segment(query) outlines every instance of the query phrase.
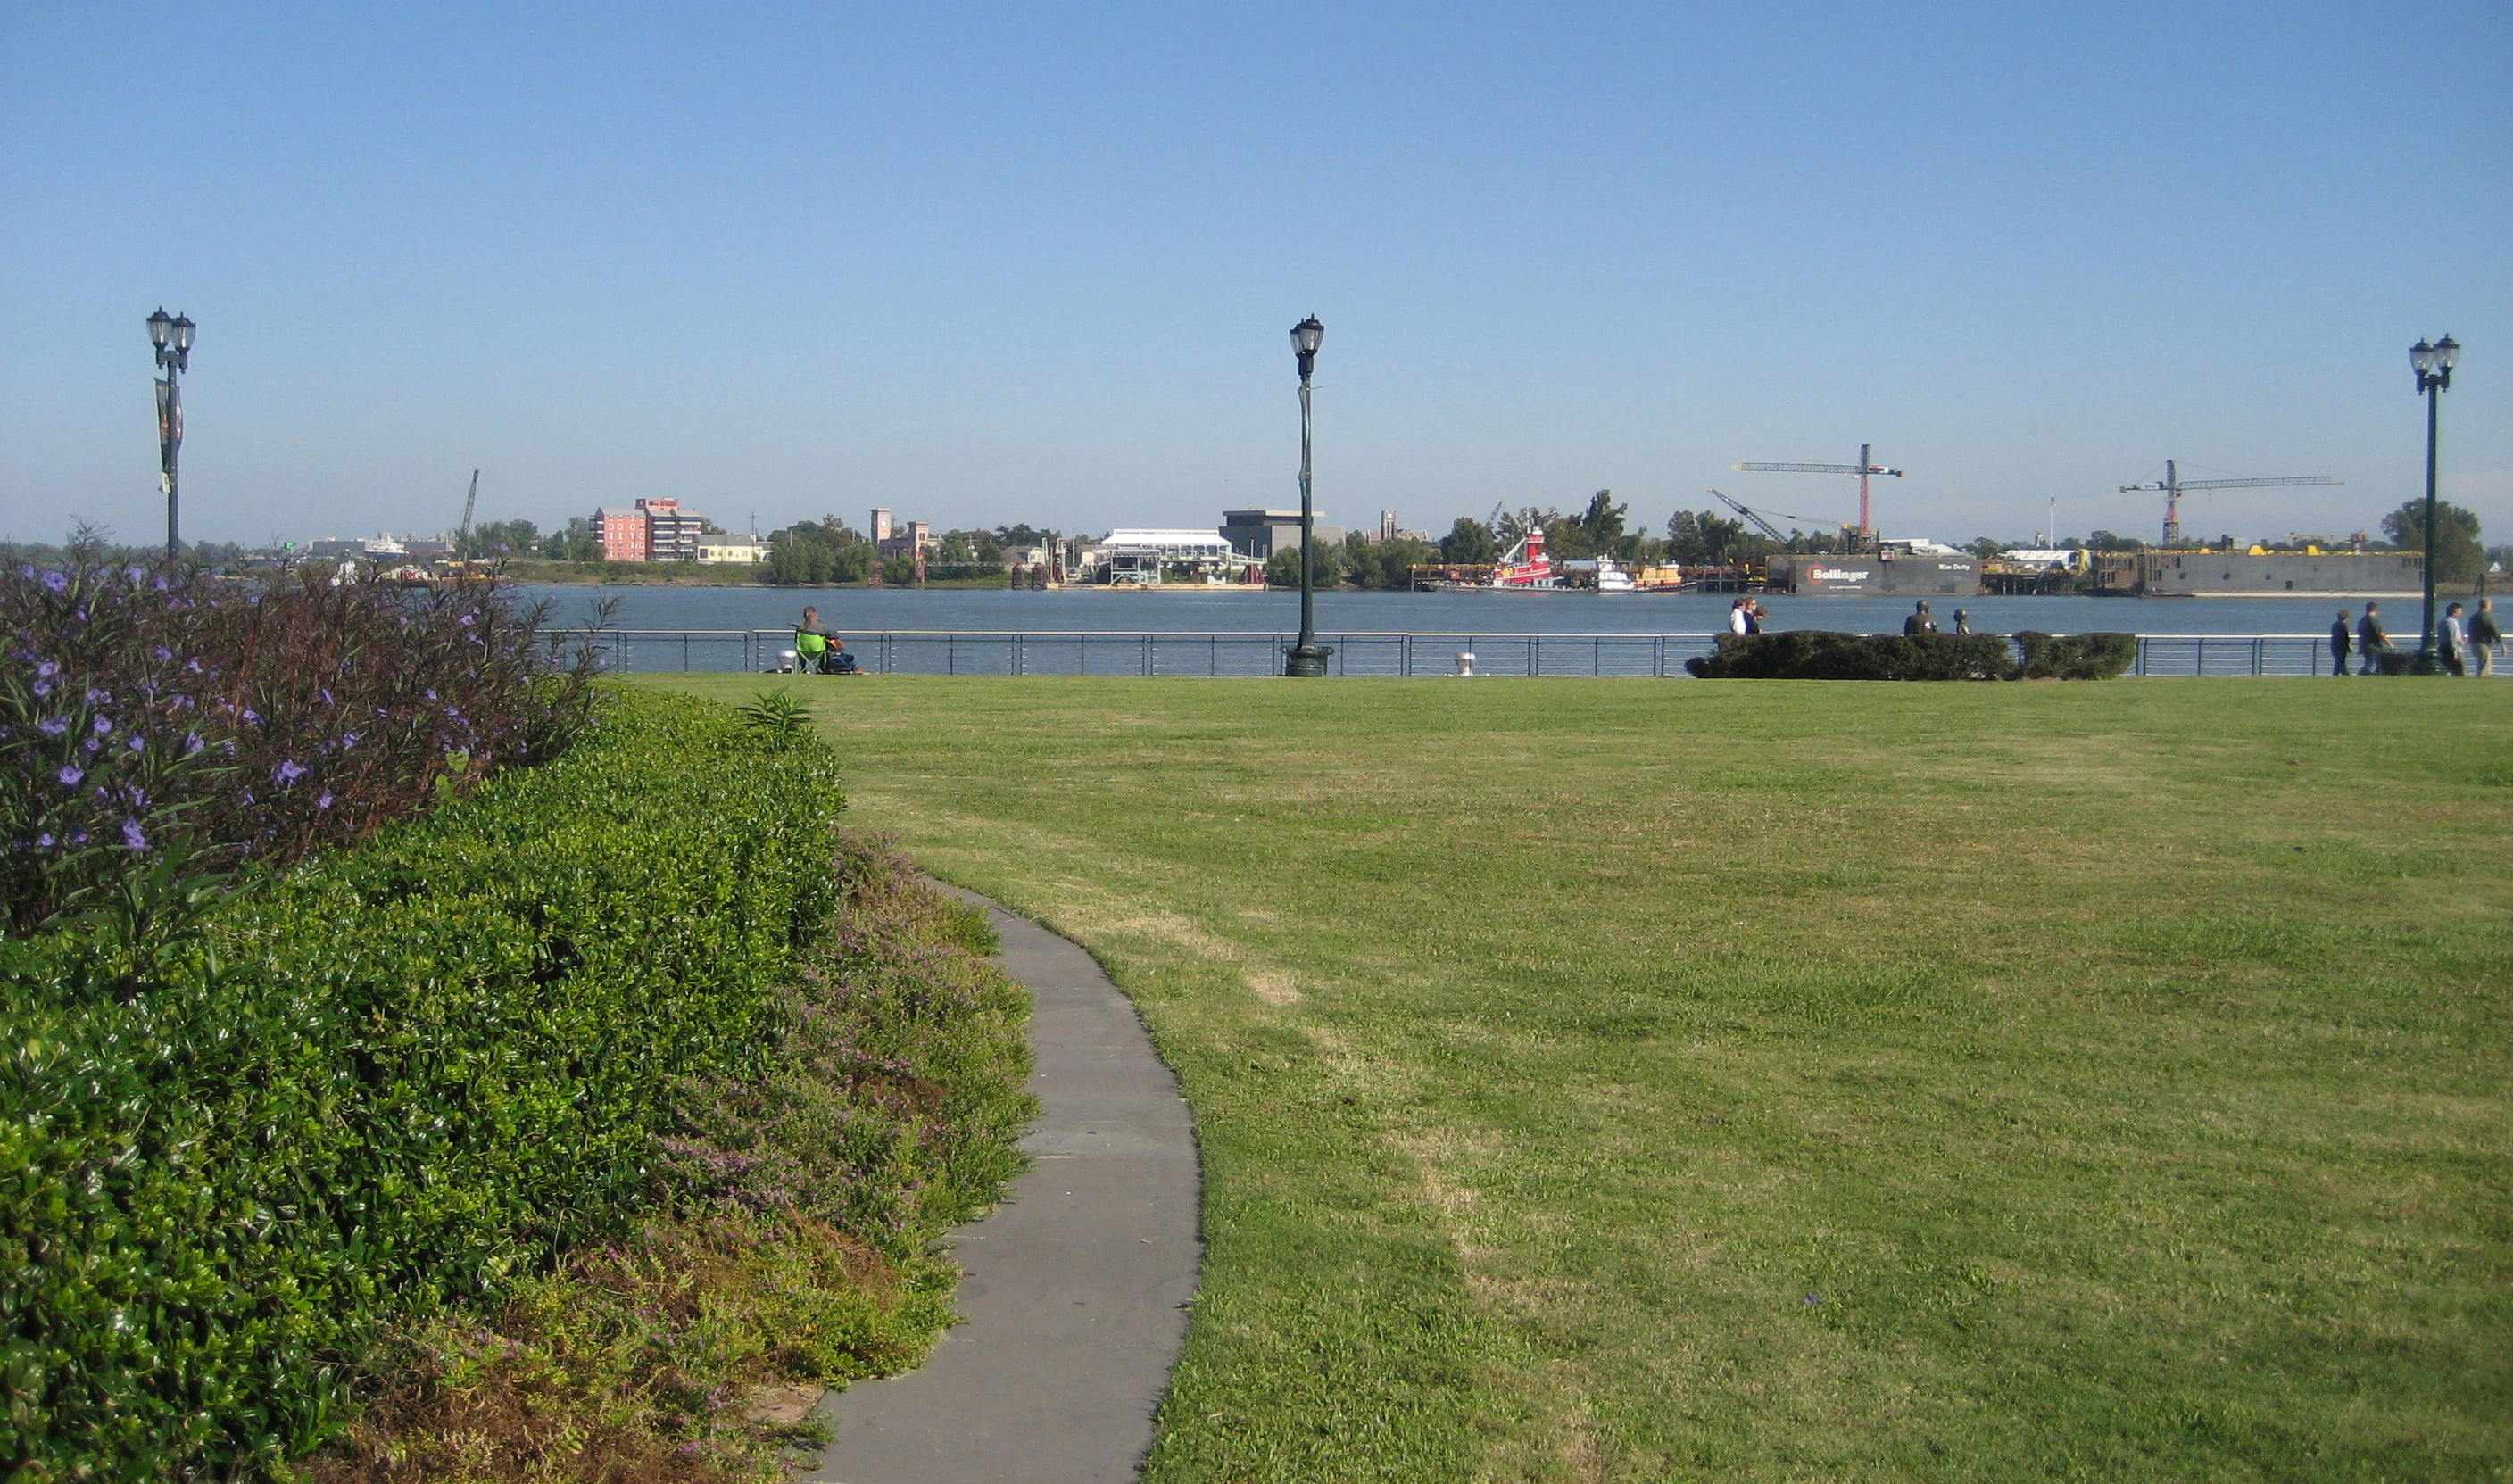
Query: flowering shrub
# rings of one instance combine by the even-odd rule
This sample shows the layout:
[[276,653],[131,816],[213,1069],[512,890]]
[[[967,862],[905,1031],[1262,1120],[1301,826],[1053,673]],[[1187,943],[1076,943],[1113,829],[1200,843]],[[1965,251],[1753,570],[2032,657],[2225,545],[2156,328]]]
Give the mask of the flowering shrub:
[[419,592],[370,582],[339,584],[312,572],[238,581],[169,563],[119,564],[85,544],[55,568],[24,564],[0,572],[0,901],[11,934],[29,934],[167,860],[291,862],[320,845],[356,838],[498,767],[554,756],[586,723],[592,699],[590,651],[565,661],[536,641],[537,615],[520,611],[486,583]]

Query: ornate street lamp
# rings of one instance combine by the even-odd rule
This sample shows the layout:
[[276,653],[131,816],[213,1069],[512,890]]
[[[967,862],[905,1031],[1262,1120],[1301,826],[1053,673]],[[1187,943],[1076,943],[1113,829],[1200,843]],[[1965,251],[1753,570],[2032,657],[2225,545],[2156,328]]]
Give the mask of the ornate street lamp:
[[1300,415],[1300,456],[1299,484],[1301,500],[1300,626],[1296,644],[1286,654],[1285,676],[1323,676],[1333,648],[1319,646],[1314,640],[1313,616],[1314,562],[1312,548],[1313,516],[1311,467],[1311,375],[1325,327],[1312,315],[1294,327],[1290,333],[1297,363]]
[[186,316],[168,316],[161,306],[146,319],[157,366],[165,372],[164,380],[154,381],[161,450],[161,486],[167,498],[167,544],[170,557],[180,555],[178,496],[178,459],[182,433],[179,374],[188,368],[188,355],[197,326]]
[[2440,393],[2449,388],[2460,346],[2448,334],[2430,344],[2422,339],[2409,350],[2418,391],[2428,402],[2428,426],[2424,521],[2423,606],[2419,648],[2411,667],[2413,674],[2437,674],[2442,670],[2436,627],[2437,465],[2438,413]]

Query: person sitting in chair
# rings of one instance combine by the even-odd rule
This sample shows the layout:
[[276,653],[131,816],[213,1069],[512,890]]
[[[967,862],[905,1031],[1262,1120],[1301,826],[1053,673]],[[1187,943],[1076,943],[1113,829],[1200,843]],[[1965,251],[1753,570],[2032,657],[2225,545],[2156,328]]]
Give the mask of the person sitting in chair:
[[843,639],[822,627],[817,607],[807,607],[795,631],[796,667],[803,673],[859,673],[854,657],[843,649]]

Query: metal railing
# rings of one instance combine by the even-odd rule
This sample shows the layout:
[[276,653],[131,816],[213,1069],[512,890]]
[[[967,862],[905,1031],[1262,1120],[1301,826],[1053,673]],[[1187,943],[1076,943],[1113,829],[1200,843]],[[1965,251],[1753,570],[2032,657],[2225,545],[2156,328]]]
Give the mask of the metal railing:
[[[1296,639],[1291,631],[977,630],[857,630],[846,641],[862,668],[878,673],[998,675],[1267,676],[1279,672],[1283,654]],[[1477,675],[1687,677],[1684,660],[1713,651],[1717,637],[1710,634],[1585,633],[1344,632],[1317,635],[1332,648],[1331,672],[1343,676],[1455,675],[1460,651],[1472,653]],[[608,654],[608,667],[622,672],[769,672],[794,645],[791,629],[573,629],[560,631],[568,639],[596,638]],[[2144,676],[2310,676],[2330,672],[2326,635],[2305,634],[2140,635],[2132,673]]]

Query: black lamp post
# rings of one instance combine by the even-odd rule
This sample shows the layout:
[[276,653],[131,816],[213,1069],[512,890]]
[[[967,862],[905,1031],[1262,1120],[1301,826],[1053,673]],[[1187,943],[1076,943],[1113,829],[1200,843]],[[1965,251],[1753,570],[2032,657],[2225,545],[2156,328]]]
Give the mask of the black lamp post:
[[2413,673],[2433,675],[2442,671],[2436,628],[2437,463],[2438,412],[2440,394],[2449,387],[2459,349],[2458,342],[2447,334],[2431,344],[2421,339],[2410,351],[2418,392],[2427,399],[2428,414],[2424,522],[2423,603],[2419,650],[2413,663]]
[[1314,562],[1312,548],[1311,417],[1311,377],[1324,327],[1312,314],[1290,331],[1298,365],[1300,417],[1301,582],[1300,629],[1296,645],[1286,654],[1285,676],[1322,676],[1333,648],[1316,645],[1313,626]]
[[178,496],[178,457],[183,431],[178,376],[188,367],[188,353],[197,326],[186,316],[169,317],[161,306],[147,320],[157,366],[165,372],[165,378],[155,382],[161,452],[161,484],[167,499],[167,544],[169,556],[180,555]]

